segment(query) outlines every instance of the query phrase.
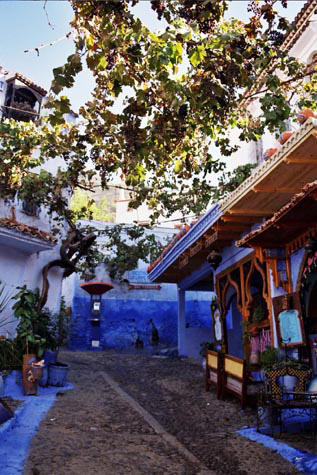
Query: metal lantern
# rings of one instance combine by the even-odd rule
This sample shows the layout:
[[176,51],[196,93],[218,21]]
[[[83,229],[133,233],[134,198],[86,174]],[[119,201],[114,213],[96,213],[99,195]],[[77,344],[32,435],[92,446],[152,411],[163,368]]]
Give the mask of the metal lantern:
[[210,264],[213,269],[216,270],[222,261],[222,257],[220,253],[218,251],[214,250],[213,249],[207,257],[207,260]]

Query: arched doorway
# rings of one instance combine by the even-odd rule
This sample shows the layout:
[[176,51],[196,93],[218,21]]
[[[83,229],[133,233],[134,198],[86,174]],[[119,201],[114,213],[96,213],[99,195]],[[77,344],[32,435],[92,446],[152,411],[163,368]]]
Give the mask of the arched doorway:
[[225,329],[227,352],[229,355],[234,356],[238,358],[244,359],[245,355],[243,340],[244,335],[243,316],[238,307],[238,300],[237,293],[235,292],[233,287],[229,287],[227,294],[227,312],[225,320]]
[[267,288],[267,267],[259,262],[254,254],[243,259],[235,264],[231,267],[217,275],[217,293],[223,309],[224,321],[224,350],[230,355],[243,359],[249,359],[252,347],[258,355],[271,345],[270,312],[268,304],[269,298]]

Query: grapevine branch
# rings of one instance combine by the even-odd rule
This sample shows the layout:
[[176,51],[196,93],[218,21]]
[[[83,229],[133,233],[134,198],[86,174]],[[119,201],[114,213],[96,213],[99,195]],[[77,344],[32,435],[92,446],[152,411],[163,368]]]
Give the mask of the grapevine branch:
[[[308,76],[310,77],[315,74],[317,73],[314,69],[313,71],[309,71],[302,74],[300,74],[294,78],[291,78],[287,80],[281,82],[280,85],[282,87],[288,84],[290,84],[300,80]],[[269,87],[262,89],[255,92],[251,94],[244,96],[243,100],[246,100],[263,93],[270,91]],[[317,63],[317,59],[316,61],[312,62],[309,66],[311,66]]]
[[47,20],[48,24],[53,30],[55,29],[55,25],[53,25],[50,21],[48,13],[46,9],[47,0],[44,1],[43,9],[45,13]]
[[70,30],[70,32],[54,41],[48,43],[42,44],[40,46],[30,49],[24,50],[24,53],[27,53],[35,51],[37,54],[38,57],[39,55],[39,50],[45,48],[49,46],[52,46],[65,39],[69,39],[72,33]]

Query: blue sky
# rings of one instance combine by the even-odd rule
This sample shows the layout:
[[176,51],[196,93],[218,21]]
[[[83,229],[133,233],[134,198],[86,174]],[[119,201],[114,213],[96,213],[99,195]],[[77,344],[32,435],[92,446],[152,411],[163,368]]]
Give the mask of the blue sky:
[[[40,50],[39,57],[35,52],[23,53],[27,49],[31,49],[58,39],[70,31],[69,22],[72,18],[72,10],[70,4],[66,1],[61,1],[48,0],[46,7],[50,22],[54,25],[54,30],[49,26],[44,8],[44,1],[40,0],[31,1],[27,0],[0,0],[0,28],[2,43],[0,50],[0,65],[11,71],[18,71],[31,79],[39,85],[48,89],[52,78],[52,69],[63,64],[69,54],[73,53],[74,49],[72,39],[66,39],[53,45]],[[66,91],[76,111],[83,100],[87,100],[93,85],[92,77],[88,71],[82,71],[73,89]],[[149,7],[149,0],[142,0],[135,8],[135,13],[152,29],[160,28],[160,24],[155,15]],[[247,0],[236,0],[231,2],[230,11],[231,15],[245,21],[248,17],[247,10]],[[287,15],[291,20],[306,2],[302,1],[289,0],[289,6],[287,10]]]

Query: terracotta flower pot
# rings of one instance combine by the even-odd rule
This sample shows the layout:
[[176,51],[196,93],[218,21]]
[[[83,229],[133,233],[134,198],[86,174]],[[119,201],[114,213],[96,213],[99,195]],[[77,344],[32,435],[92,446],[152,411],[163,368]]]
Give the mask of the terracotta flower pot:
[[298,121],[301,125],[305,123],[307,119],[311,117],[315,117],[314,112],[309,109],[305,109],[307,110],[300,111],[297,115],[297,119]]
[[32,376],[33,374],[34,379],[38,380],[42,378],[43,374],[43,366],[39,365],[36,363],[32,363],[31,368]]
[[32,362],[36,362],[36,358],[35,354],[24,354],[23,357],[23,361],[22,372],[23,378],[24,394],[27,395],[36,395],[37,393],[37,381],[34,377],[31,370],[32,366]]
[[263,158],[265,161],[269,159],[274,155],[272,154],[275,154],[277,150],[276,148],[271,148],[267,150],[264,153]]
[[292,136],[293,132],[291,131],[285,131],[280,134],[279,141],[281,145],[285,144],[288,139]]

